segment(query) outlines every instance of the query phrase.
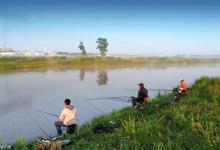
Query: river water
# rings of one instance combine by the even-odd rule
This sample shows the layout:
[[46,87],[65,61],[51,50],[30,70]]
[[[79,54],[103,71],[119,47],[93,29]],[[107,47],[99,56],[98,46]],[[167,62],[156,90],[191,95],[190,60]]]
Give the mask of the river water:
[[[39,136],[44,136],[42,132],[31,118],[32,117],[49,135],[54,136],[56,133],[54,123],[58,118],[34,111],[32,109],[36,109],[52,113],[59,115],[63,107],[63,102],[65,98],[70,98],[73,105],[77,108],[78,114],[78,121],[80,125],[91,120],[93,118],[100,115],[109,113],[115,110],[131,105],[130,103],[115,101],[102,100],[92,101],[87,101],[86,99],[102,97],[117,96],[127,96],[136,95],[137,91],[127,89],[137,89],[137,83],[142,82],[149,88],[171,89],[177,85],[180,78],[185,78],[190,85],[197,79],[203,76],[209,76],[211,77],[220,76],[220,65],[202,65],[180,66],[171,66],[163,67],[155,66],[148,67],[105,69],[87,69],[71,70],[72,69],[62,70],[32,71],[26,72],[0,73],[0,141],[7,143],[13,143],[18,137],[22,137],[29,141]],[[157,93],[149,91],[150,97],[154,97]]]

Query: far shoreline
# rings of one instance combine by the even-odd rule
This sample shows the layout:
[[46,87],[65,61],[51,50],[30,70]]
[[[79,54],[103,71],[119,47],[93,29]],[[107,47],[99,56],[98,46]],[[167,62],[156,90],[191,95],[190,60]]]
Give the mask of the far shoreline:
[[93,57],[89,56],[71,57],[62,56],[58,57],[49,57],[45,56],[43,57],[0,57],[0,72],[2,73],[6,72],[35,71],[56,70],[71,69],[100,69],[104,68],[108,69],[123,68],[148,67],[152,68],[157,67],[161,67],[163,68],[169,66],[177,66],[198,65],[210,65],[220,64],[220,58],[196,58],[176,57],[178,56],[172,57],[137,57],[135,56],[129,57],[107,56],[103,57],[99,56]]

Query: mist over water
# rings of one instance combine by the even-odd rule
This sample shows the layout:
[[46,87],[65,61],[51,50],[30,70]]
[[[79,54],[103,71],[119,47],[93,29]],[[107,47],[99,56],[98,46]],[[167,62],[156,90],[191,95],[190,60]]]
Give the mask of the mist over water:
[[[16,138],[23,137],[27,140],[31,140],[38,136],[43,136],[43,134],[30,117],[30,113],[33,117],[46,132],[52,136],[56,134],[54,123],[57,119],[56,117],[46,115],[32,110],[35,109],[41,110],[59,115],[63,107],[63,102],[65,98],[70,98],[73,105],[78,109],[78,120],[80,125],[91,120],[91,119],[104,113],[106,114],[118,109],[132,105],[129,103],[104,100],[90,101],[86,101],[86,99],[102,97],[119,96],[127,96],[136,95],[138,91],[130,91],[126,89],[138,89],[137,83],[144,82],[147,88],[171,89],[177,85],[180,78],[185,78],[190,85],[197,79],[203,76],[220,76],[220,65],[195,65],[193,66],[185,66],[151,67],[131,68],[109,69],[105,68],[99,69],[60,70],[34,71],[26,72],[4,73],[0,73],[0,137],[4,139],[4,142],[9,143],[14,142]],[[156,93],[149,91],[150,98],[153,98]]]

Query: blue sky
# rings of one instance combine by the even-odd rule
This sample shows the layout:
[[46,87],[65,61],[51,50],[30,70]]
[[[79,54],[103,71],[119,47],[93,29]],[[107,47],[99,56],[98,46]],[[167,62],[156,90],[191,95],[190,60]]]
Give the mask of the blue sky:
[[185,54],[220,54],[220,1],[214,0],[119,0],[43,0],[0,0],[1,7],[0,12],[0,45],[2,45],[5,38],[7,46],[17,50],[44,50],[45,47],[49,50],[79,52],[78,47],[79,42],[83,41],[88,52],[97,52],[95,40],[99,37],[104,37],[108,39],[109,43],[109,53],[114,54],[162,54],[166,55]]

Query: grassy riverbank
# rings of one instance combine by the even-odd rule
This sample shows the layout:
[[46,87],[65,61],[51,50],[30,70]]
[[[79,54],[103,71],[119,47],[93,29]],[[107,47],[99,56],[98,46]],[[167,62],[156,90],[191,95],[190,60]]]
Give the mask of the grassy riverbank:
[[[151,149],[159,150],[160,149],[196,149],[200,150],[207,149],[220,149],[220,78],[211,78],[203,77],[195,82],[195,83],[192,87],[191,95],[172,105],[164,105],[172,95],[165,95],[156,99],[142,111],[131,108],[125,108],[119,111],[93,119],[90,123],[86,124],[82,127],[73,135],[65,137],[64,138],[70,139],[74,142],[64,149],[70,150],[99,149],[103,150],[112,149],[118,149],[125,150],[130,149],[134,150]],[[118,122],[118,127],[114,129],[113,133],[94,134],[92,130],[96,125],[108,123],[110,121]],[[30,147],[30,149],[34,149],[33,144],[28,146],[20,141],[21,144],[17,144],[15,148],[20,149]]]
[[170,65],[175,64],[179,65],[190,64],[211,64],[220,63],[220,59],[202,59],[174,57],[135,57],[137,58],[132,57],[128,58],[108,57],[1,57],[0,60],[0,71],[12,71],[41,69],[68,68],[82,68],[115,67],[121,67],[135,65]]

